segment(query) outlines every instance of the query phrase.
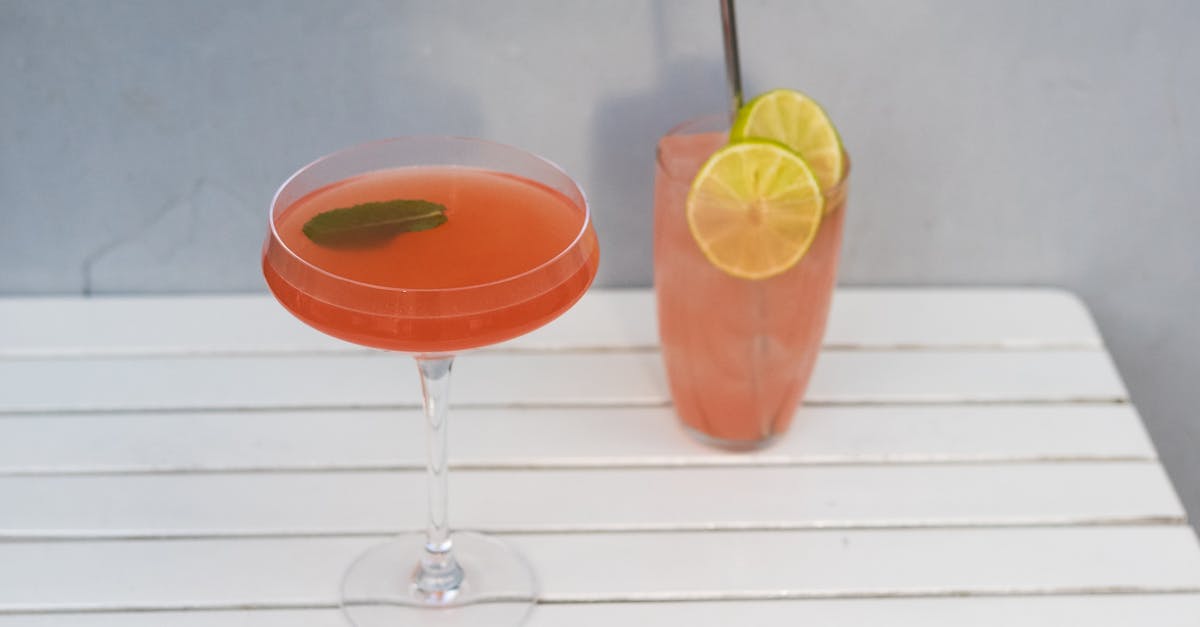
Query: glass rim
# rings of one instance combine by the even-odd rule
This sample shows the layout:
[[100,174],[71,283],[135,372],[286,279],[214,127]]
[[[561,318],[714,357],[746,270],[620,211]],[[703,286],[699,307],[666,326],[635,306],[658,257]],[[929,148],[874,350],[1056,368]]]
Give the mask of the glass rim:
[[[729,113],[709,113],[687,119],[673,126],[664,133],[663,137],[681,135],[695,127],[703,128],[711,124],[723,123],[723,129],[709,129],[712,130],[719,130],[727,134],[733,121],[733,115]],[[673,176],[679,175],[662,160],[662,149],[656,145],[656,162],[663,171]]]
[[[580,185],[558,164],[532,152],[504,143],[472,137],[449,135],[407,135],[374,140],[352,145],[321,156],[298,169],[281,184],[274,194],[268,208],[269,237],[291,258],[307,268],[331,279],[367,289],[391,293],[432,294],[445,294],[490,288],[521,280],[553,266],[578,246],[591,227],[591,209],[586,193]],[[423,141],[430,141],[480,145],[523,154],[541,163],[566,179],[574,191],[578,193],[584,214],[584,218],[578,232],[568,245],[551,258],[524,272],[492,281],[463,286],[440,288],[414,288],[387,286],[361,281],[330,272],[314,264],[296,253],[279,234],[274,214],[281,195],[296,178],[322,164],[369,147]],[[432,163],[428,166],[474,167]],[[374,170],[366,170],[359,174],[365,174]]]
[[[681,135],[694,130],[716,132],[721,131],[727,133],[732,125],[734,117],[732,113],[710,113],[696,116],[685,120],[671,127],[662,137]],[[843,146],[846,166],[841,178],[831,189],[823,191],[826,196],[831,196],[846,185],[850,174],[851,166],[851,161],[848,153]],[[661,148],[656,145],[656,163],[666,174],[672,177],[683,176],[680,172],[675,171],[663,162]],[[715,128],[722,124],[724,128]]]

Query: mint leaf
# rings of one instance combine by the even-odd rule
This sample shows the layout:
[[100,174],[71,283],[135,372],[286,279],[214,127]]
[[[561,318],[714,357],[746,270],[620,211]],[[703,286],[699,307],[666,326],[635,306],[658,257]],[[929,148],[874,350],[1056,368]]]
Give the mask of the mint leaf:
[[323,212],[310,219],[303,227],[303,233],[312,241],[320,245],[340,247],[379,245],[400,233],[432,229],[446,222],[445,207],[440,204],[422,200],[399,199],[387,201],[365,203]]

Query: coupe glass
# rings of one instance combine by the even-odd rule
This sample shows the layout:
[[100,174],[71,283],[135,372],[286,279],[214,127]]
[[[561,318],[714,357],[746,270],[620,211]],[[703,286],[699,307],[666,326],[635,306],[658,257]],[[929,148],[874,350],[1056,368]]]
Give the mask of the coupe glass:
[[[553,163],[519,149],[476,139],[448,137],[406,137],[364,144],[323,157],[299,170],[283,184],[273,199],[263,257],[263,271],[274,297],[297,318],[322,332],[350,342],[413,355],[420,374],[427,431],[428,524],[424,534],[406,534],[372,548],[351,564],[342,581],[342,606],[349,619],[359,627],[410,625],[517,625],[525,620],[537,596],[536,577],[524,559],[508,543],[482,534],[450,531],[447,515],[447,401],[452,363],[456,353],[518,337],[547,323],[571,307],[588,288],[596,272],[600,252],[584,194],[572,179]],[[536,238],[541,229],[529,215],[559,219],[545,211],[573,212],[565,243],[538,257],[531,268],[498,279],[462,284],[461,277],[496,265],[472,254],[473,242],[440,233],[460,281],[452,287],[407,286],[354,279],[337,270],[343,254],[359,254],[352,250],[315,251],[289,224],[288,211],[316,195],[370,176],[388,176],[388,172],[423,178],[447,199],[474,195],[484,200],[485,210],[510,214],[520,238]],[[496,190],[470,189],[488,176],[533,187],[557,199],[535,213],[518,211],[521,201]],[[415,243],[427,233],[407,233],[396,236]],[[370,271],[387,271],[376,264]]]

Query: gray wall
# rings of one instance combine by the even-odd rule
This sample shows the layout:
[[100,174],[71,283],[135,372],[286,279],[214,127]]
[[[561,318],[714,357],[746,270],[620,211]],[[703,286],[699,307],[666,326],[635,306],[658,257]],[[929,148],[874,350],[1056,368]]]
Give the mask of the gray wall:
[[[268,199],[283,177],[318,154],[367,139],[415,132],[470,134],[517,144],[559,161],[589,189],[606,249],[601,285],[647,285],[650,280],[650,197],[652,152],[657,135],[683,117],[721,109],[725,102],[715,1],[348,2],[294,1],[127,2],[0,0],[0,294],[260,291],[257,260]],[[855,162],[843,279],[847,284],[1060,285],[1078,291],[1091,306],[1194,518],[1200,518],[1200,359],[1200,254],[1200,2],[1068,1],[741,1],[739,13],[748,92],[784,85],[804,88],[826,104],[838,122]]]

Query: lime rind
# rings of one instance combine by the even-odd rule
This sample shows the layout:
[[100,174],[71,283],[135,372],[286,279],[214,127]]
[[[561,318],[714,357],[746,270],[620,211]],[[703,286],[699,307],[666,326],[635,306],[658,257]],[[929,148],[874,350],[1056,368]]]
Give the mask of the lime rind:
[[841,137],[824,109],[813,99],[798,91],[787,89],[776,89],[757,96],[739,110],[730,131],[730,142],[734,143],[755,139],[767,139],[780,142],[801,155],[815,172],[823,190],[833,189],[844,177],[847,165]]

